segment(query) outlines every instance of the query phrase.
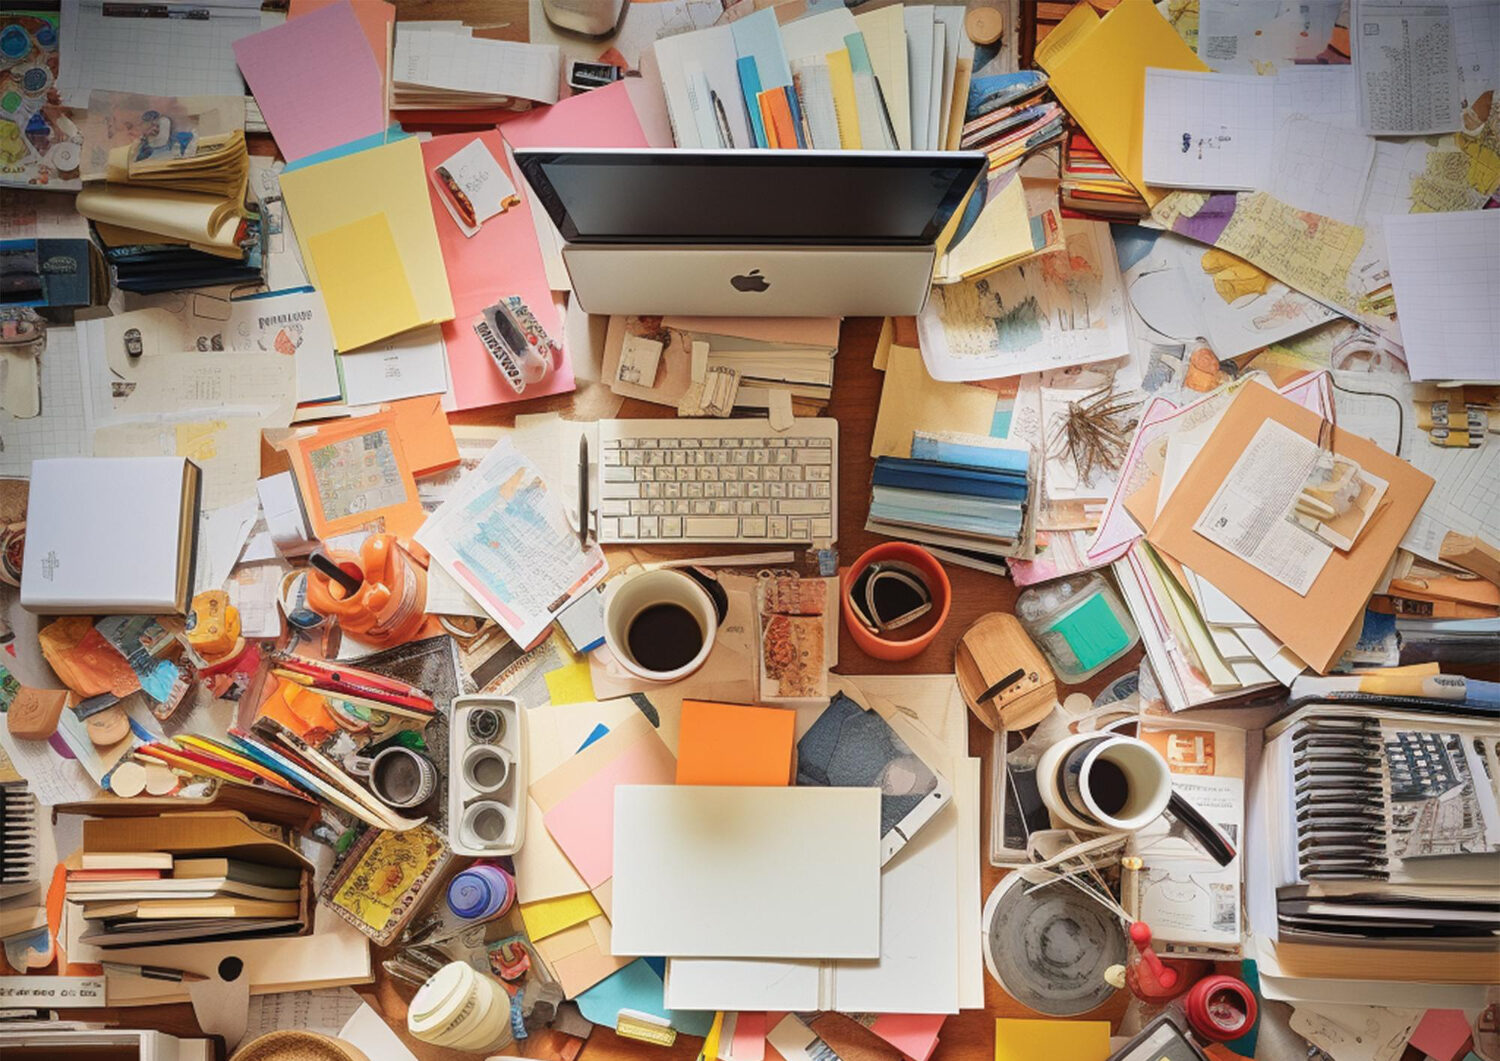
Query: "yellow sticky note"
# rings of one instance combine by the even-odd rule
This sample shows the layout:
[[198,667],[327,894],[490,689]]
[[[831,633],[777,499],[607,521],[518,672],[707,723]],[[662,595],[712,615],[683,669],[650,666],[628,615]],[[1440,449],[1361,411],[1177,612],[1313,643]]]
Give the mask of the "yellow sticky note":
[[1106,1021],[1094,1021],[998,1018],[996,1022],[995,1043],[995,1061],[1036,1061],[1041,1058],[1066,1058],[1070,1061],[1106,1061],[1110,1055],[1110,1024]]
[[1142,174],[1142,140],[1145,72],[1148,67],[1201,72],[1209,70],[1149,0],[1124,0],[1102,18],[1087,4],[1078,4],[1036,49],[1036,62],[1046,71],[1054,94],[1118,173],[1132,184],[1152,206],[1163,194],[1146,186]]
[[384,214],[374,214],[309,237],[308,243],[319,277],[318,286],[328,311],[336,348],[346,352],[423,324],[388,219]]
[[978,275],[1033,252],[1034,246],[1031,224],[1021,180],[1014,176],[994,198],[986,202],[973,226],[956,245],[949,250],[943,266],[946,278],[967,278]]
[[851,57],[847,49],[827,54],[830,83],[842,150],[859,150],[862,146],[858,110],[855,93]]
[[521,916],[529,936],[533,941],[542,939],[602,914],[603,910],[589,891],[576,894],[520,904]]
[[580,662],[569,664],[548,672],[544,675],[552,704],[559,705],[588,702],[596,699],[592,683],[589,662],[585,660]]

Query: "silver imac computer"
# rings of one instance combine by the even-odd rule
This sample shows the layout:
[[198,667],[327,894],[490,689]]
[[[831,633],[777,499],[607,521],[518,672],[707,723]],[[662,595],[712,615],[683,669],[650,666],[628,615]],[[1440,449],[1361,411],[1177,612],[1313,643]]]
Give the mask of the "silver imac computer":
[[592,314],[674,314],[704,316],[912,316],[922,308],[931,284],[937,239],[975,181],[986,171],[986,155],[978,152],[888,152],[785,150],[530,149],[514,152],[522,174],[563,237],[562,255],[579,306]]

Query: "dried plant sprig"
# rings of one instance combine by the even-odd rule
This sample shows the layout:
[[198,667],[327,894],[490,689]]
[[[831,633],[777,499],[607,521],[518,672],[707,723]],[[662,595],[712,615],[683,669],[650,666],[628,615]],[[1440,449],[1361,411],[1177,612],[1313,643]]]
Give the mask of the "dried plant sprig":
[[1080,400],[1069,403],[1065,414],[1055,428],[1049,441],[1049,457],[1056,459],[1066,455],[1072,459],[1081,481],[1090,482],[1096,470],[1116,471],[1121,465],[1139,419],[1131,415],[1140,403],[1138,399],[1117,395],[1112,380]]

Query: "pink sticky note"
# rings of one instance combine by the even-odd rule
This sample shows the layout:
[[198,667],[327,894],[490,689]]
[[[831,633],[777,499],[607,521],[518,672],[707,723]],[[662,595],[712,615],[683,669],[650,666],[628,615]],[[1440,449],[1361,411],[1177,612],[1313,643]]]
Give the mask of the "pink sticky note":
[[740,1012],[737,1016],[730,1047],[730,1055],[734,1061],[764,1061],[767,1024],[766,1014],[760,1013]]
[[614,790],[617,785],[669,785],[675,782],[675,761],[660,740],[653,735],[639,741],[561,800],[544,815],[544,823],[548,831],[592,890],[612,877]]
[[240,39],[232,45],[238,63],[282,155],[290,162],[383,131],[385,127],[384,91],[380,68],[351,5],[344,1]]
[[946,1019],[946,1015],[881,1014],[870,1028],[873,1033],[897,1048],[905,1056],[913,1061],[927,1061],[937,1044],[939,1033]]
[[1472,1030],[1466,1017],[1462,1011],[1449,1009],[1432,1009],[1427,1011],[1412,1034],[1409,1044],[1438,1061],[1456,1061],[1472,1046]]

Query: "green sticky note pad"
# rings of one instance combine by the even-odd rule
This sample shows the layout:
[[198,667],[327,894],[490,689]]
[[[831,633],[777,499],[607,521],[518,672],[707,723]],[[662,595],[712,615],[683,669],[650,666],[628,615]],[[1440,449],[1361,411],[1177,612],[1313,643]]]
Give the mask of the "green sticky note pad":
[[1130,640],[1129,636],[1102,595],[1096,593],[1090,599],[1061,618],[1054,624],[1053,629],[1064,637],[1078,660],[1078,669],[1085,671],[1096,667],[1128,647]]

